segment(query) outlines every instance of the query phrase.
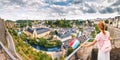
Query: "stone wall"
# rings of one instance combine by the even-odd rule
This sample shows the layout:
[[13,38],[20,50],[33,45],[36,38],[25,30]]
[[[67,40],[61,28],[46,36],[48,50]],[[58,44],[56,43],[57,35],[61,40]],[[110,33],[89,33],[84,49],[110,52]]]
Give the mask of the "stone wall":
[[[111,50],[110,55],[110,60],[120,60],[120,48],[115,48]],[[97,60],[98,49],[93,49],[92,52],[91,57],[92,55],[91,60]]]
[[109,27],[108,26],[109,33],[110,31],[111,37],[115,40],[112,40],[112,44],[113,48],[120,48],[120,29],[119,28],[111,27],[113,26]]
[[6,55],[6,53],[0,44],[0,60],[12,60],[8,55],[7,53]]
[[0,41],[4,44],[6,45],[7,42],[5,36],[5,31],[4,20],[0,18]]
[[112,26],[109,26],[108,29],[111,35],[111,37],[115,38],[119,38],[120,36],[120,29]]

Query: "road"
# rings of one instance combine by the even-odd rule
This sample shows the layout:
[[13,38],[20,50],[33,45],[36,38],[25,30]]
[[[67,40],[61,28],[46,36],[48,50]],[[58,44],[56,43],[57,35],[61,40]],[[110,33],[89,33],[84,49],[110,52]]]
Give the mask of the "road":
[[7,32],[7,36],[6,36],[8,43],[8,48],[14,52],[16,52],[14,43],[11,35],[9,35],[11,34]]
[[19,58],[18,59],[22,60],[22,59],[16,52],[14,41],[12,37],[8,31],[6,32],[7,34],[6,38],[8,42],[8,47],[15,56]]

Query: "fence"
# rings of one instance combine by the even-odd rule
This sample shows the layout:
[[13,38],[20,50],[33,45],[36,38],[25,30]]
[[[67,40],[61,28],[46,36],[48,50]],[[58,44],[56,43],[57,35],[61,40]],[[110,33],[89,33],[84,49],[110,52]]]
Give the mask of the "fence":
[[[65,60],[69,60],[73,55],[76,55],[76,52],[82,48],[82,46],[79,46],[78,48],[73,51],[70,55],[65,58]],[[113,42],[120,40],[120,38],[113,38],[112,41],[113,41],[112,44],[114,47],[115,43]],[[91,39],[95,39],[93,38],[89,38],[84,42],[82,43],[85,44]],[[74,57],[77,58],[77,56]]]

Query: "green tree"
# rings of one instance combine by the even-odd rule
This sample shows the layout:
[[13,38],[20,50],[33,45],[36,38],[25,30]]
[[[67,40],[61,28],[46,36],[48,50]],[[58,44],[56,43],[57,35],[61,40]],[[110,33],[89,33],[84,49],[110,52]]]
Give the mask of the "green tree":
[[71,34],[72,38],[74,38],[76,36],[73,34]]
[[96,35],[94,30],[93,32],[92,30],[91,35],[94,39]]
[[[15,22],[20,23],[18,25],[20,24],[20,29],[21,28],[26,27],[27,25],[28,22],[28,26],[30,26],[31,27],[32,26],[32,22],[34,21],[30,20],[18,20]],[[18,26],[18,27],[19,27],[19,26]]]
[[109,24],[109,20],[105,20],[106,25],[108,22]]
[[100,31],[96,23],[95,28],[96,32],[99,33]]
[[72,53],[74,49],[72,48],[68,48],[67,55],[67,56],[71,54]]
[[26,34],[22,32],[22,34],[20,36],[21,39],[25,41],[27,39],[27,35]]
[[44,48],[46,43],[47,45],[47,40],[44,38],[40,38],[39,43],[40,46],[44,46]]
[[55,34],[58,35],[58,31],[56,30],[55,29]]
[[65,60],[63,56],[60,56],[60,60]]
[[31,39],[29,39],[29,43],[33,45],[37,45],[37,42],[35,38]]
[[57,46],[61,46],[62,44],[63,43],[59,40],[56,40],[56,42]]
[[13,35],[16,36],[17,36],[17,31],[16,30],[12,30]]
[[58,58],[53,59],[56,60],[58,60]]

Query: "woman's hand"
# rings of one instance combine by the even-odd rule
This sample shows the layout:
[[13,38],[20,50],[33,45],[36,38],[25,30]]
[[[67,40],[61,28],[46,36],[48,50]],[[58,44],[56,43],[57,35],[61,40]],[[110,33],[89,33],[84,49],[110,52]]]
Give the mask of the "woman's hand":
[[89,47],[94,45],[97,41],[95,39],[93,42],[86,44],[81,44],[82,47]]
[[114,38],[109,37],[109,40],[112,40]]
[[81,48],[82,47],[84,48],[88,46],[84,44],[81,44]]

